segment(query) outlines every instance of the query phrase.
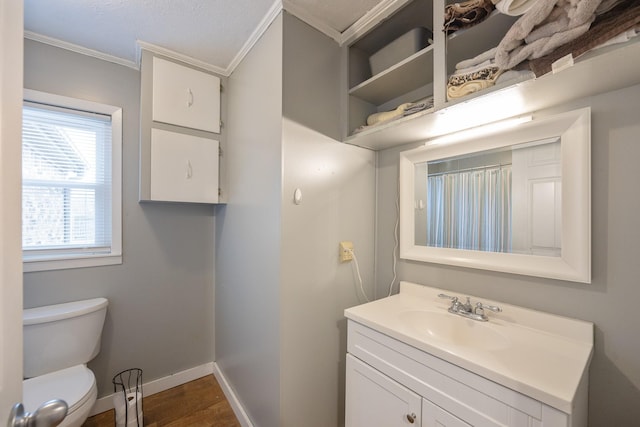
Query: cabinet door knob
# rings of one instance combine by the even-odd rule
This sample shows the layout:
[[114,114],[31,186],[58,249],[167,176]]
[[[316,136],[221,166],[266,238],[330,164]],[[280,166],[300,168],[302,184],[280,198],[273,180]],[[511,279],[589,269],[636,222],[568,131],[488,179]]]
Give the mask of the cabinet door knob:
[[191,179],[192,177],[192,166],[190,161],[188,159],[187,161],[185,177],[187,179]]
[[410,413],[412,414],[407,414],[406,417],[409,423],[412,424],[414,423],[416,419],[416,414],[414,413]]
[[190,87],[189,89],[188,87],[188,107],[190,107],[193,105],[194,101],[194,97],[193,92]]

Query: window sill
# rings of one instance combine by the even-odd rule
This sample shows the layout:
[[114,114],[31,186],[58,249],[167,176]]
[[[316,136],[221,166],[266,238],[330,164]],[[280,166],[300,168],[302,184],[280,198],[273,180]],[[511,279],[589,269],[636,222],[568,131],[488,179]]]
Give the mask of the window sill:
[[100,255],[92,256],[54,259],[38,260],[23,260],[23,273],[33,272],[57,270],[93,267],[122,264],[122,254],[114,254],[112,255]]

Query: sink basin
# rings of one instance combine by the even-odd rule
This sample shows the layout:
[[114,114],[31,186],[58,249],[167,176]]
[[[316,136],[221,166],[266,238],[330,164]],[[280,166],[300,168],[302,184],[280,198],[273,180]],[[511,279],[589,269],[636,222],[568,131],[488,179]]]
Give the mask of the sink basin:
[[490,323],[481,322],[446,312],[412,310],[399,313],[400,322],[408,329],[424,338],[433,339],[456,346],[461,346],[492,351],[503,349],[509,346],[508,338],[492,327]]
[[[420,363],[420,351],[511,389],[522,393],[568,414],[576,410],[576,401],[584,398],[588,390],[588,370],[593,352],[593,324],[505,303],[472,296],[473,300],[502,307],[501,314],[489,313],[489,320],[485,323],[447,312],[448,305],[439,295],[450,291],[403,281],[398,294],[344,310],[350,326],[359,331],[348,342],[348,352],[365,355],[363,347],[388,355],[395,339],[402,345],[402,357]],[[456,379],[464,384],[467,380],[466,375]],[[425,360],[441,363],[425,356]],[[577,419],[587,415],[580,414]]]

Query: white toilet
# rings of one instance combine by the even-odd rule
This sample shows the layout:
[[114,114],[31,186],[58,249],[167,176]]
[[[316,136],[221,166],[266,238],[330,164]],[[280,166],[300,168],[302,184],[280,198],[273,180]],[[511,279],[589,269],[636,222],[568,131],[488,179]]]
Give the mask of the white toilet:
[[86,367],[86,363],[93,359],[100,351],[101,335],[108,303],[105,297],[23,310],[24,360],[23,402],[26,411],[33,412],[44,402],[54,399],[63,399],[69,407],[67,416],[59,426],[64,427],[80,427],[88,417],[97,397],[97,389],[94,373]]

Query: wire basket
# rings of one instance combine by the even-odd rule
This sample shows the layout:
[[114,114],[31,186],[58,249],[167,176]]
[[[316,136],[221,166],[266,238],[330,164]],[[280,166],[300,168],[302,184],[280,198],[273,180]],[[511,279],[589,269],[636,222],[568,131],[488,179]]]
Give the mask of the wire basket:
[[136,368],[124,370],[113,377],[114,393],[113,397],[115,413],[115,423],[116,427],[143,427],[143,416],[142,403],[143,399],[142,380],[142,369]]

